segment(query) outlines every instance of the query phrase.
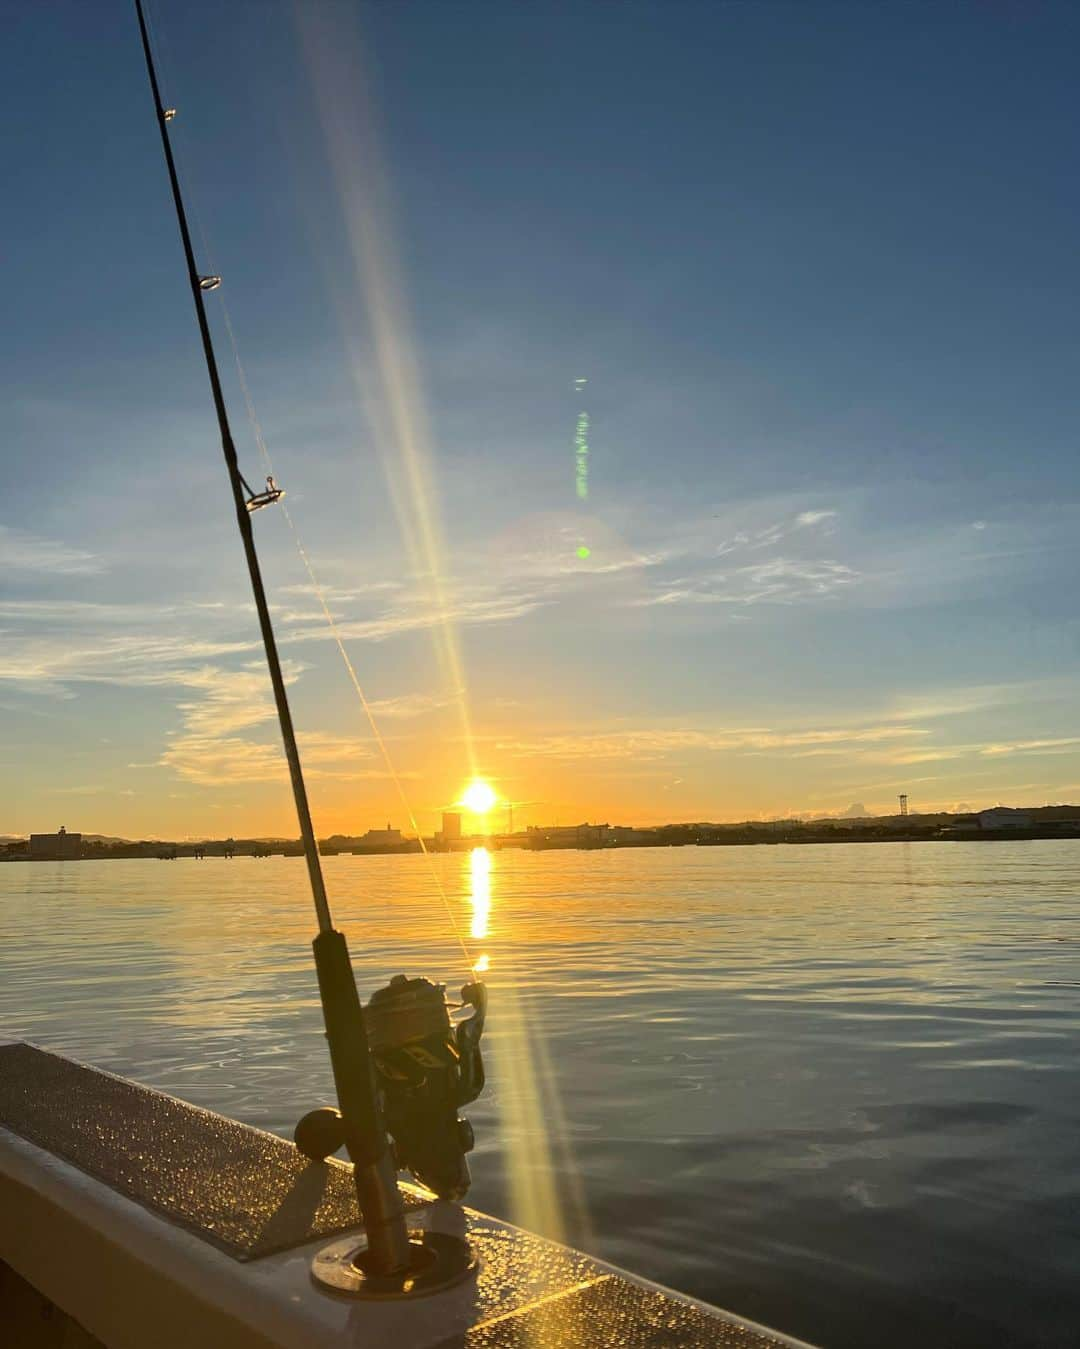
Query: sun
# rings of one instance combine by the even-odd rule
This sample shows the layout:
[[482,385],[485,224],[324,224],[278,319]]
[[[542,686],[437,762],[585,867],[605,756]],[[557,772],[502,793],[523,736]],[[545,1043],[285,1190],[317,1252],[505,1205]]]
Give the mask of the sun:
[[495,791],[489,784],[481,780],[473,780],[462,794],[461,804],[475,814],[482,815],[487,814],[495,804],[497,799]]

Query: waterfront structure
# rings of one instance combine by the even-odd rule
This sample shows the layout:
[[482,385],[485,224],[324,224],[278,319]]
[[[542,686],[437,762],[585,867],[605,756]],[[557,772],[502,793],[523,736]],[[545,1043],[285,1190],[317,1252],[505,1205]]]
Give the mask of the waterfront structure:
[[462,839],[462,816],[460,812],[444,812],[442,814],[442,826],[439,836],[440,840],[448,843]]
[[358,847],[392,847],[401,845],[404,841],[400,830],[391,827],[388,821],[385,829],[369,829],[358,841]]
[[50,860],[76,858],[80,856],[82,847],[82,833],[69,833],[62,825],[57,833],[30,834],[29,853],[31,859]]

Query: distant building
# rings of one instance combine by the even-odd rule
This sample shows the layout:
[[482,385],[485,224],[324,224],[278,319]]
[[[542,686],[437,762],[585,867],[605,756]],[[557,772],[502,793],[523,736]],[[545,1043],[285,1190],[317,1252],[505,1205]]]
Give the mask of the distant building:
[[656,841],[658,832],[654,829],[648,829],[625,826],[612,826],[605,840],[616,846],[625,846],[633,844],[648,844]]
[[610,825],[584,823],[579,825],[546,827],[542,826],[528,826],[526,832],[526,846],[532,848],[579,848],[602,847],[609,841]]
[[385,829],[371,829],[358,839],[358,847],[391,847],[400,845],[404,842],[400,829],[391,828],[389,821]]
[[442,812],[442,826],[439,836],[442,841],[449,842],[462,839],[462,816],[460,812]]
[[55,859],[76,858],[81,855],[82,843],[82,833],[68,833],[62,825],[56,834],[31,834],[29,842],[29,854],[32,859]]
[[987,831],[1013,829],[1029,829],[1033,827],[1033,820],[1031,815],[1023,811],[1005,807],[996,807],[978,812],[976,816],[979,829]]

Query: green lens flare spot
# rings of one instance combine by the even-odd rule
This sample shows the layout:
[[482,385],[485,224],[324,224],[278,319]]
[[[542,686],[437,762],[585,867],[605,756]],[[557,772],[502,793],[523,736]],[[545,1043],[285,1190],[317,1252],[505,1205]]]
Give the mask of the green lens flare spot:
[[584,560],[589,558],[591,554],[591,550],[585,545],[583,544],[578,547],[576,551],[578,558]]

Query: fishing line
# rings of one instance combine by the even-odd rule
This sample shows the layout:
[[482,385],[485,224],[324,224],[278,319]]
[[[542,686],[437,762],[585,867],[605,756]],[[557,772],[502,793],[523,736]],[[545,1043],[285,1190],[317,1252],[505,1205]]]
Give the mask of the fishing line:
[[[470,952],[424,838],[411,804],[346,647],[322,586],[293,519],[282,499],[277,503],[282,511],[352,685],[359,699],[387,771],[394,784],[403,808],[416,835],[432,881],[444,906],[454,937],[461,949],[471,981],[480,962]],[[225,297],[219,293],[218,298],[250,426],[263,463],[269,475],[273,476],[273,464],[261,427]],[[213,256],[198,207],[197,193],[190,190],[190,179],[185,195],[191,204],[209,268],[216,272]]]

